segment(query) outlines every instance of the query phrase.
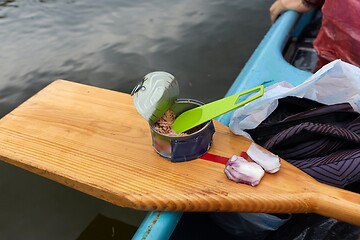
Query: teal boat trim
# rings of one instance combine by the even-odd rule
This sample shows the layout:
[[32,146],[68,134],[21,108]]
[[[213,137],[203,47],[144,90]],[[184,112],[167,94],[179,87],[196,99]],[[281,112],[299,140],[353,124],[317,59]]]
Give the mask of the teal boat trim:
[[174,230],[176,226],[180,220],[184,212],[149,212],[139,227],[132,239],[141,240],[148,240],[152,239],[155,240],[169,239]]
[[[282,52],[289,38],[296,35],[304,26],[303,22],[307,22],[309,18],[307,14],[301,15],[293,11],[287,11],[273,24],[236,79],[225,96],[229,96],[250,88],[260,85],[268,86],[277,82],[285,81],[294,85],[298,85],[311,76],[311,73],[296,68],[287,62],[283,57]],[[149,212],[133,237],[132,240],[162,240],[169,239],[181,218],[183,214],[182,212]],[[229,126],[232,111],[217,118],[217,120]]]
[[[262,41],[252,55],[228,91],[226,96],[229,96],[238,92],[260,85],[268,86],[278,82],[285,81],[295,86],[301,83],[312,75],[310,72],[301,70],[288,63],[283,57],[282,52],[288,39],[292,36],[292,30],[297,29],[295,34],[301,30],[295,28],[295,24],[302,21],[299,14],[293,11],[288,11],[280,18],[274,24],[267,33]],[[219,117],[217,120],[228,126],[229,124],[232,112],[230,112]],[[303,15],[303,19],[308,19],[307,15]],[[304,24],[299,24],[303,27],[304,27]]]

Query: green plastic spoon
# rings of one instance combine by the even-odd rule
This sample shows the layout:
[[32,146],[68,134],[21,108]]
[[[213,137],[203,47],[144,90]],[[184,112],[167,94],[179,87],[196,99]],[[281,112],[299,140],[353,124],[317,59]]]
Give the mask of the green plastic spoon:
[[[180,133],[184,132],[194,127],[199,125],[212,119],[246,104],[264,95],[264,87],[265,86],[261,85],[254,88],[241,92],[219,100],[194,108],[184,112],[177,117],[172,125],[172,128],[175,132]],[[241,102],[237,103],[239,97],[249,93],[259,91],[259,93]]]

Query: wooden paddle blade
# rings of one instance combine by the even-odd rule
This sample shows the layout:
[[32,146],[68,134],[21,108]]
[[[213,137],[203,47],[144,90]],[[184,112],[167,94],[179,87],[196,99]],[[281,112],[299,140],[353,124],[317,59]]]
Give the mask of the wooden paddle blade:
[[[148,122],[137,113],[130,95],[66,81],[55,81],[0,120],[0,159],[9,163],[117,205],[140,210],[175,211],[199,211],[291,213],[307,213],[314,212],[339,219],[360,226],[360,195],[322,184],[282,159],[280,171],[274,174],[265,174],[259,185],[253,187],[243,184],[239,184],[229,180],[224,173],[224,164],[201,159],[179,163],[173,163],[157,154],[152,146],[152,140]],[[209,151],[210,156],[221,157],[225,160],[233,155],[238,155],[249,148],[251,141],[243,137],[232,134],[229,128],[214,120],[216,131],[213,138],[213,143]]]

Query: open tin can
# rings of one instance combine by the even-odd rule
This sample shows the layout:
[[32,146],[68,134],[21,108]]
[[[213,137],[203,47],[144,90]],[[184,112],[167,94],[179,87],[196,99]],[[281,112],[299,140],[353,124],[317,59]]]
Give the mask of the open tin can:
[[147,74],[143,79],[133,90],[131,94],[133,97],[135,106],[138,112],[146,119],[149,124],[152,137],[152,145],[157,153],[173,162],[178,162],[192,160],[197,158],[206,153],[209,149],[212,143],[212,138],[215,131],[214,126],[211,120],[195,128],[191,129],[183,135],[177,136],[166,135],[157,131],[154,125],[168,110],[172,110],[177,116],[186,111],[204,104],[199,101],[191,99],[178,99],[179,93],[179,86],[175,77],[169,73],[160,71],[156,71]]
[[[152,137],[152,144],[156,152],[162,156],[173,162],[179,162],[192,160],[197,158],[201,156],[207,152],[210,148],[212,143],[212,139],[215,129],[212,120],[211,120],[201,125],[189,130],[186,135],[182,136],[171,136],[163,134],[159,132],[155,129],[154,124],[150,124],[150,128]],[[186,111],[193,108],[199,106],[204,104],[199,101],[191,99],[178,99],[170,108],[177,116]]]

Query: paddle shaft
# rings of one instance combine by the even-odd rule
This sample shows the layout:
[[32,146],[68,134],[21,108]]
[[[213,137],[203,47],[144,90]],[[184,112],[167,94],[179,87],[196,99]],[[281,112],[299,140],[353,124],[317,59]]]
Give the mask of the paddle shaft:
[[321,184],[320,183],[313,187],[317,188],[314,189],[315,195],[308,201],[310,201],[309,205],[314,207],[313,208],[312,212],[314,212],[325,216],[330,217],[349,223],[360,226],[360,206],[359,208],[360,201],[359,194],[330,186],[329,185]]

